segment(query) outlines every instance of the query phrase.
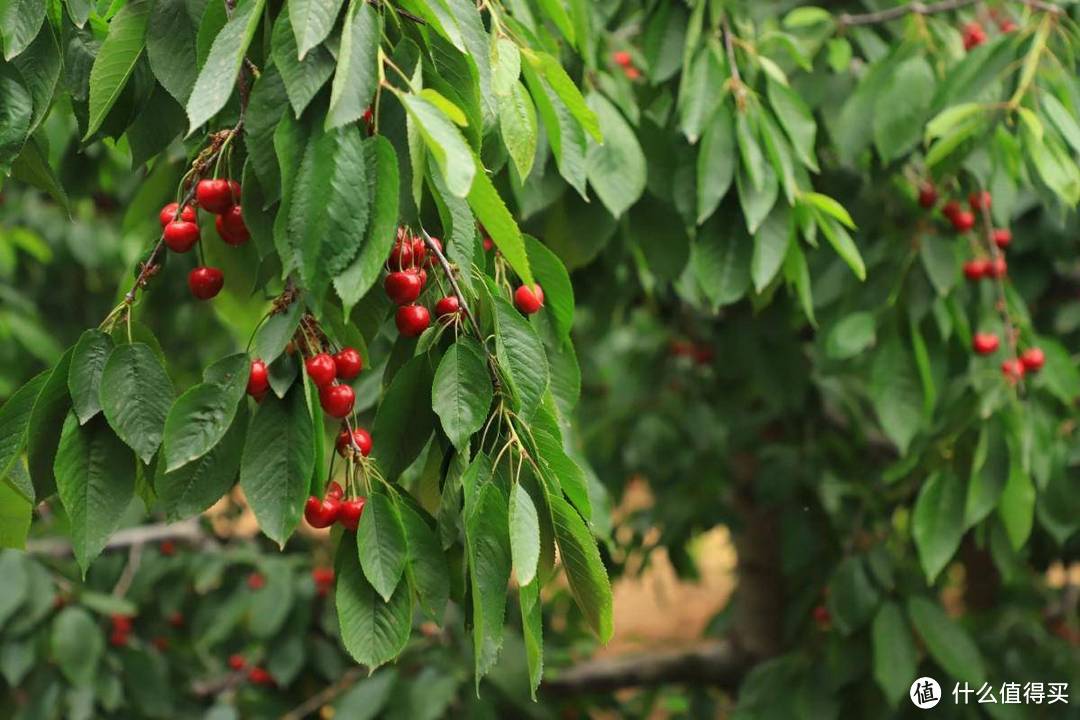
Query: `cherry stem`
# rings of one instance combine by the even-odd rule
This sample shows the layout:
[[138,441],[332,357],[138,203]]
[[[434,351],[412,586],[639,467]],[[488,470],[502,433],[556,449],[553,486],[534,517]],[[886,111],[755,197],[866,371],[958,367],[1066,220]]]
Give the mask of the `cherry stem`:
[[[1018,359],[1016,333],[1008,307],[1005,290],[1004,279],[1001,274],[995,272],[994,280],[998,296],[998,311],[1005,326],[1006,338],[1014,360]],[[1004,254],[994,241],[994,230],[990,209],[986,203],[980,203],[980,217],[983,228],[983,238],[987,245],[991,258],[995,261],[1004,258]],[[980,186],[977,190],[980,199],[985,191]]]
[[451,265],[445,256],[425,229],[421,228],[420,231],[424,242],[429,252],[435,256],[443,270],[458,300],[461,310],[468,318],[478,338],[483,341],[483,334],[479,325],[471,311],[456,279]]

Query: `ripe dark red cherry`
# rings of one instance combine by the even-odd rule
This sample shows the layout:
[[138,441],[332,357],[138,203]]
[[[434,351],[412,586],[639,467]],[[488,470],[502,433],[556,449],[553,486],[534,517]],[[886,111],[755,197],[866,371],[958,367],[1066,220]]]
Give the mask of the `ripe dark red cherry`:
[[163,556],[170,557],[176,555],[176,544],[171,540],[165,540],[159,545],[159,550]]
[[933,183],[926,181],[920,185],[919,189],[918,200],[919,205],[925,209],[929,209],[934,207],[938,200],[938,193]]
[[241,654],[233,654],[229,656],[227,663],[232,670],[241,670],[246,667],[246,660]]
[[362,358],[359,352],[354,348],[350,347],[346,347],[334,355],[333,359],[336,369],[336,375],[338,379],[345,380],[351,380],[358,376],[362,370],[363,366]]
[[111,631],[109,638],[109,643],[114,647],[125,647],[128,643],[128,632]]
[[1025,366],[1021,360],[1011,358],[1003,361],[1001,365],[1001,370],[1004,377],[1011,383],[1015,383],[1022,379],[1025,373]]
[[988,355],[997,351],[999,347],[999,338],[995,335],[991,333],[976,333],[973,338],[972,343],[973,350],[980,355]]
[[224,284],[224,277],[222,271],[216,268],[203,266],[196,268],[189,273],[188,282],[190,291],[197,299],[206,300],[213,298],[220,292]]
[[626,51],[616,51],[612,53],[612,59],[615,64],[621,67],[626,68],[632,66],[632,57],[630,53]]
[[975,218],[973,213],[961,210],[950,218],[953,228],[958,232],[962,233],[970,231],[975,226]]
[[326,497],[340,500],[344,494],[344,490],[340,484],[335,481],[331,481],[328,485],[325,493]]
[[443,317],[456,314],[460,308],[460,303],[457,297],[453,295],[449,295],[440,299],[435,306],[435,313],[437,317]]
[[191,250],[196,244],[200,237],[200,230],[196,223],[183,220],[168,223],[164,228],[163,237],[165,245],[174,252],[185,253]]
[[483,248],[485,252],[490,252],[494,247],[494,243],[492,239],[488,236],[484,236],[482,243],[483,244]]
[[968,280],[977,281],[988,275],[990,269],[988,260],[982,259],[974,259],[968,261],[963,264],[963,273]]
[[347,530],[355,532],[356,530],[366,502],[365,497],[359,497],[342,502],[338,520]]
[[1001,249],[1007,248],[1012,243],[1012,234],[1010,230],[1006,228],[998,228],[993,231],[992,236],[994,242],[997,247]]
[[950,200],[943,205],[941,211],[943,216],[950,220],[957,214],[963,210],[959,202],[955,200]]
[[[437,258],[434,252],[427,255],[426,259],[424,264],[428,267],[433,267],[437,262]],[[441,254],[443,250],[443,245],[439,239],[431,236],[430,241]],[[422,255],[417,257],[423,257]]]
[[325,412],[332,417],[341,419],[351,414],[355,401],[355,393],[350,385],[331,385],[320,390],[320,403]]
[[270,673],[262,667],[252,667],[248,673],[248,679],[252,684],[259,685],[273,685],[275,681]]
[[325,353],[320,353],[309,358],[305,362],[305,367],[308,375],[317,387],[321,389],[330,386],[336,378],[337,372],[336,366],[332,357]]
[[268,369],[265,363],[259,359],[253,359],[250,366],[249,377],[247,384],[247,393],[254,397],[262,397],[269,389]]
[[225,243],[235,246],[245,244],[250,238],[250,234],[244,222],[241,205],[234,205],[216,217],[215,224],[218,234]]
[[416,337],[422,334],[430,325],[430,314],[427,308],[421,305],[404,305],[399,307],[395,317],[396,326],[401,334],[407,337]]
[[973,193],[969,195],[969,205],[973,212],[979,212],[990,209],[992,202],[990,191],[982,191]]
[[1022,353],[1020,360],[1025,370],[1029,372],[1037,372],[1045,365],[1045,354],[1039,347],[1031,347]]
[[125,633],[130,633],[132,629],[132,617],[128,615],[118,614],[112,614],[110,618],[112,630],[115,632]]
[[962,29],[962,39],[964,48],[969,51],[985,42],[987,38],[985,31],[980,23],[973,21],[964,25]]
[[812,615],[814,621],[818,626],[823,628],[828,626],[831,622],[831,614],[825,605],[818,605],[813,608]]
[[228,210],[233,204],[233,193],[234,187],[230,185],[230,181],[222,178],[200,180],[196,187],[196,198],[200,206],[205,210],[212,213],[220,214]]
[[252,572],[247,578],[246,582],[249,589],[254,590],[258,590],[264,587],[266,582],[265,578],[260,572]]
[[169,615],[168,622],[171,627],[180,628],[184,626],[185,622],[184,615],[179,611],[175,611]]
[[539,284],[534,284],[531,288],[524,285],[520,286],[515,290],[514,297],[514,303],[518,310],[525,314],[533,314],[539,311],[544,302],[544,294]]
[[412,241],[412,245],[413,265],[418,266],[424,263],[427,255],[427,248],[425,242],[422,237],[415,237]]
[[[175,202],[172,202],[163,207],[159,214],[159,219],[163,228],[176,219],[176,214],[179,204]],[[188,222],[197,223],[197,212],[192,206],[185,206],[181,214],[179,219]]]
[[1004,278],[1007,274],[1007,262],[1003,255],[998,254],[998,256],[989,261],[986,273],[986,276],[990,278]]
[[421,293],[423,285],[419,274],[413,271],[396,271],[388,274],[384,282],[384,288],[388,297],[397,305],[406,305],[415,301]]
[[304,513],[305,520],[314,528],[327,528],[337,520],[341,504],[339,499],[331,497],[321,499],[315,496],[310,496],[305,504]]
[[400,271],[413,265],[413,247],[411,241],[403,238],[399,238],[392,247],[387,266],[392,269]]
[[370,434],[366,429],[357,427],[353,430],[352,437],[352,443],[350,443],[350,437],[348,429],[343,429],[339,434],[336,440],[336,449],[342,456],[346,455],[354,443],[364,457],[369,456],[373,446],[373,442]]

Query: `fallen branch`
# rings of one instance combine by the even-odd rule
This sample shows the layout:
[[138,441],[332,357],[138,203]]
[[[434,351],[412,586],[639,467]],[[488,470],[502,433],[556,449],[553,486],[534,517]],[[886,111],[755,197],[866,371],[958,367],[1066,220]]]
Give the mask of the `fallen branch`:
[[704,684],[734,691],[755,660],[729,638],[688,649],[663,652],[636,653],[587,661],[554,674],[544,680],[542,687],[548,693],[561,695],[605,693],[625,688],[662,685],[671,683]]

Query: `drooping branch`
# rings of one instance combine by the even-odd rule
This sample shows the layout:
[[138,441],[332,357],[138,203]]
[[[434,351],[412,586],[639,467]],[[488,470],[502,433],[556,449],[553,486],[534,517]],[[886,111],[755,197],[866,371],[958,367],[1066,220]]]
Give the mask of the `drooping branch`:
[[324,705],[330,702],[348,690],[367,674],[367,668],[353,668],[345,673],[335,682],[310,697],[292,710],[282,716],[280,720],[302,720],[308,717]]
[[[202,528],[198,518],[192,518],[181,522],[169,524],[164,523],[141,526],[123,529],[113,534],[106,546],[106,550],[123,548],[170,540],[176,540],[205,545],[213,542]],[[64,538],[45,538],[27,541],[26,549],[27,553],[56,557],[63,557],[72,553],[72,546],[70,541]]]
[[690,649],[632,654],[591,660],[552,674],[543,681],[542,688],[545,692],[557,695],[606,693],[625,688],[655,686],[674,683],[703,684],[734,691],[754,662],[754,658],[740,648],[733,640],[724,639]]
[[[980,2],[980,0],[942,0],[935,3],[913,2],[879,11],[860,14],[842,14],[837,17],[837,24],[840,28],[883,23],[898,19],[911,14],[926,15],[955,11]],[[1059,15],[1063,12],[1062,8],[1042,0],[1016,0],[1032,9]]]

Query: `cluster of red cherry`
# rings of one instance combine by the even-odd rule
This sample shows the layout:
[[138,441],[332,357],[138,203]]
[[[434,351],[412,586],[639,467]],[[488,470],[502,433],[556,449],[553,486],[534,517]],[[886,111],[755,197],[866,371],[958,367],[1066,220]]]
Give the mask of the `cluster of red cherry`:
[[[218,178],[201,180],[197,183],[194,204],[181,207],[175,201],[163,207],[158,216],[163,229],[163,242],[172,252],[187,253],[198,243],[200,236],[196,206],[216,215],[215,224],[218,234],[225,243],[234,246],[242,245],[250,239],[250,234],[244,222],[242,208],[239,202],[241,187],[236,180]],[[220,269],[207,266],[200,266],[189,272],[188,283],[192,295],[201,300],[211,299],[219,293],[224,284],[224,276]]]
[[272,686],[276,684],[271,674],[264,668],[257,666],[253,666],[249,668],[246,660],[242,654],[235,653],[229,656],[227,663],[231,670],[239,672],[247,669],[247,678],[250,683],[255,685]]
[[340,523],[348,531],[355,532],[357,528],[366,503],[366,498],[362,496],[351,498],[344,498],[344,489],[335,480],[329,484],[324,498],[320,498],[314,495],[310,496],[305,504],[304,513],[305,520],[314,528],[323,529],[332,526],[335,522]]
[[131,616],[122,614],[114,614],[110,616],[111,629],[109,637],[109,644],[115,647],[123,647],[127,645],[133,629],[133,619]]
[[[431,316],[426,306],[416,303],[425,288],[428,278],[427,269],[433,267],[434,257],[428,255],[427,247],[423,239],[415,236],[406,227],[399,227],[396,239],[386,264],[387,274],[384,280],[384,289],[387,295],[398,307],[395,316],[395,323],[400,333],[407,337],[418,337],[430,326]],[[452,315],[459,310],[458,298],[452,295],[440,299],[436,305],[437,316]],[[433,237],[432,241],[441,251],[441,243]]]
[[333,588],[335,573],[333,569],[328,567],[316,567],[312,569],[311,575],[316,588],[316,592],[319,597],[326,597]]
[[[332,417],[342,419],[351,413],[355,403],[355,393],[352,387],[345,383],[356,378],[363,369],[363,362],[360,354],[355,348],[347,347],[332,355],[322,352],[308,357],[305,361],[305,369],[319,391],[320,404],[325,412]],[[268,366],[260,359],[256,358],[251,361],[246,392],[259,402],[269,390]]]
[[633,60],[631,54],[626,51],[616,51],[612,53],[612,60],[614,64],[621,68],[624,74],[629,80],[634,81],[641,77],[641,73],[633,64]]
[[[987,39],[987,33],[983,25],[976,19],[963,25],[961,32],[964,49],[968,51],[983,44]],[[1001,33],[1006,34],[1017,30],[1018,26],[1013,20],[1003,15],[996,8],[991,10],[991,17]]]
[[[975,282],[985,279],[1001,279],[1007,275],[1008,268],[1004,253],[1012,241],[1012,232],[1007,228],[994,228],[991,232],[991,239],[996,249],[992,258],[974,258],[963,263],[963,273],[968,280]],[[965,210],[957,200],[951,200],[942,207],[942,212],[957,232],[966,233],[973,229],[976,223],[975,215],[989,210],[993,201],[988,190],[970,194],[968,201],[970,210]],[[1013,383],[1019,380],[1027,373],[1039,371],[1045,363],[1045,354],[1039,347],[1030,347],[1015,357],[1005,359],[1001,365],[1002,374]],[[972,339],[972,349],[977,355],[986,356],[996,353],[1000,347],[999,337],[993,333],[977,332]],[[938,194],[932,183],[924,182],[919,190],[919,205],[929,210],[937,204]]]

